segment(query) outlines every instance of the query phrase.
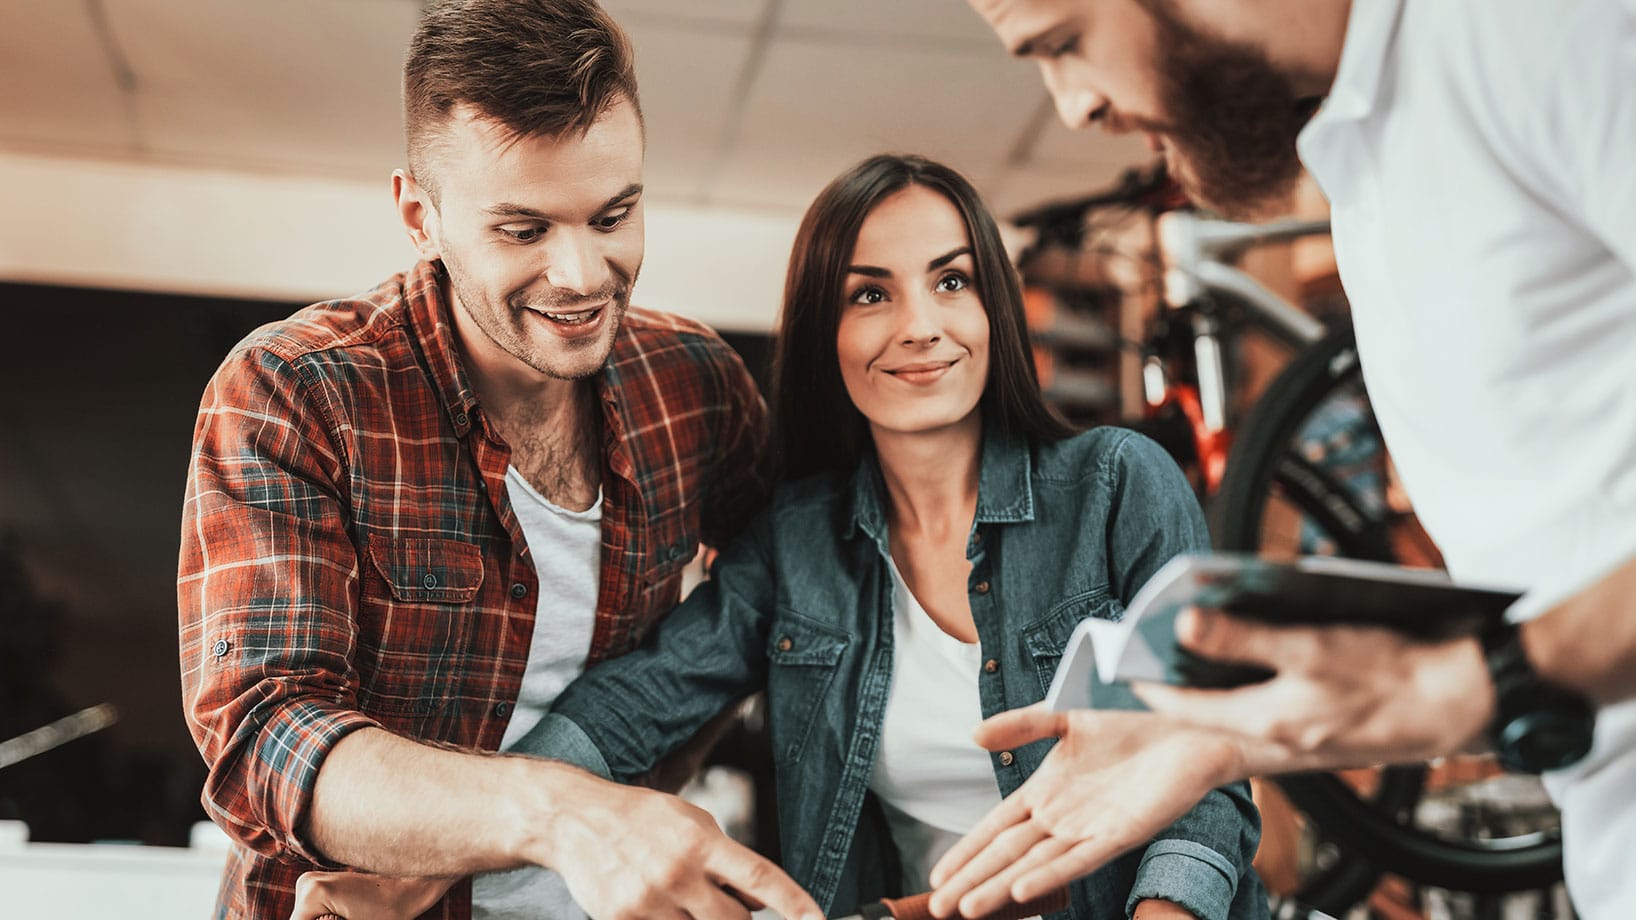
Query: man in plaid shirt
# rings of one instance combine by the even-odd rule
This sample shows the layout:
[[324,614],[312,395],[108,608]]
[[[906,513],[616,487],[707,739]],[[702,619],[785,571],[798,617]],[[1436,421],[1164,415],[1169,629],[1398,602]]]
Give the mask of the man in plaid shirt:
[[[404,68],[409,168],[393,173],[395,202],[423,261],[365,295],[316,305],[254,333],[229,354],[202,397],[186,494],[178,582],[182,676],[187,721],[210,769],[203,804],[235,841],[220,894],[218,916],[290,917],[298,877],[307,869],[351,867],[390,875],[463,876],[537,864],[560,872],[558,900],[531,904],[534,916],[587,910],[595,916],[744,915],[735,890],[795,917],[817,909],[781,871],[723,837],[706,814],[666,794],[609,784],[563,763],[493,755],[535,723],[557,692],[588,664],[627,651],[679,598],[681,570],[702,541],[719,544],[741,528],[762,497],[763,406],[741,362],[711,330],[690,321],[627,306],[643,255],[642,188],[644,137],[628,40],[591,0],[449,0],[426,10]],[[457,884],[429,915],[460,918],[472,912],[473,886]],[[478,912],[522,915],[491,891],[478,878]]]

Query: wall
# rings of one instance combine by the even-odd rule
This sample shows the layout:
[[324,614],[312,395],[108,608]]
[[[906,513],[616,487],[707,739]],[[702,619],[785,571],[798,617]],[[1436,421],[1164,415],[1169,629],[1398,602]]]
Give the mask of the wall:
[[[106,160],[50,158],[0,153],[0,280],[305,303],[364,290],[413,262],[414,255],[393,209],[387,175],[377,183],[287,175],[222,172]],[[647,259],[634,297],[637,303],[692,316],[723,330],[764,331],[772,327],[798,217],[788,212],[710,209],[647,202]]]

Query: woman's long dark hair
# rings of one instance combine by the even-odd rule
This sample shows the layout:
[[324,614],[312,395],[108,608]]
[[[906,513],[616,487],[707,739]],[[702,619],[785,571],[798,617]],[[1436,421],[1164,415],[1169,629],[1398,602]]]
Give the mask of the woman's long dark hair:
[[833,180],[817,197],[804,216],[793,247],[775,344],[771,393],[775,461],[780,479],[792,480],[824,471],[850,473],[869,440],[866,422],[849,397],[839,371],[836,337],[845,300],[844,283],[862,222],[881,201],[913,184],[938,191],[960,211],[971,241],[975,270],[973,282],[987,313],[990,333],[988,378],[979,404],[985,429],[1020,436],[1036,442],[1063,439],[1074,431],[1044,403],[1026,329],[1020,285],[992,217],[969,181],[949,167],[916,155],[880,154],[863,161]]

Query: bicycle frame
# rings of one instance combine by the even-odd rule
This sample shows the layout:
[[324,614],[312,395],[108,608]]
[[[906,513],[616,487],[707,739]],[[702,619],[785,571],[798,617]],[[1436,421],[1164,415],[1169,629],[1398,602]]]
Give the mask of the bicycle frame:
[[1211,295],[1223,294],[1243,303],[1260,326],[1296,351],[1321,339],[1326,327],[1232,264],[1231,260],[1254,246],[1329,232],[1329,221],[1289,219],[1260,224],[1226,221],[1186,209],[1165,212],[1157,218],[1156,233],[1163,274],[1162,308],[1189,317],[1198,390],[1167,380],[1162,360],[1150,355],[1143,367],[1144,394],[1152,411],[1175,404],[1191,425],[1207,492],[1214,492],[1224,473],[1230,442],[1227,415],[1228,396],[1220,335],[1222,322]]

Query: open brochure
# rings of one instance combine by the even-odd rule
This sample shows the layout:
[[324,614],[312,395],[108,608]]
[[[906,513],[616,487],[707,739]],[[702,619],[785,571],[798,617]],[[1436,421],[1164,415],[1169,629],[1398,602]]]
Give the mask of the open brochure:
[[1245,554],[1180,555],[1161,568],[1139,591],[1119,621],[1091,618],[1081,622],[1069,639],[1046,700],[1050,709],[1140,707],[1126,686],[1131,680],[1203,686],[1233,686],[1267,678],[1269,673],[1260,668],[1202,660],[1177,647],[1174,638],[1175,618],[1187,607],[1222,608],[1244,617],[1282,624],[1344,623],[1390,627],[1420,639],[1434,640],[1468,634],[1501,617],[1521,593],[1503,589],[1454,584],[1445,572],[1331,557],[1303,557],[1291,562],[1275,562]]

